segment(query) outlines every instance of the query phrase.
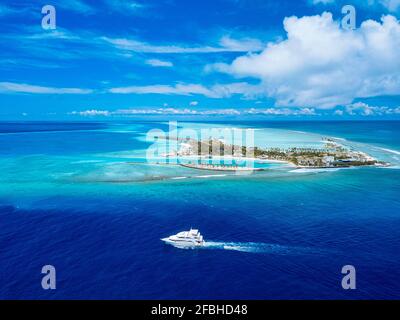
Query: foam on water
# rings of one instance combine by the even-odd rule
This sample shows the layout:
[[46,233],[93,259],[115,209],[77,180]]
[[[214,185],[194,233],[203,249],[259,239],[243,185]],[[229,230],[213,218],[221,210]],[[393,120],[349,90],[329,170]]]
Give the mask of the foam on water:
[[213,175],[205,175],[193,176],[196,178],[207,178],[220,177],[224,177],[228,175],[224,174],[215,174]]
[[94,163],[100,163],[104,161],[102,160],[80,160],[78,161],[74,161],[70,163],[73,164],[80,164],[89,163],[87,164]]
[[394,166],[385,166],[379,167],[377,168],[386,169],[396,169],[396,170],[400,169],[400,166],[396,165]]
[[330,137],[333,139],[342,141],[346,141],[346,139],[345,138],[337,137]]
[[300,169],[297,169],[289,171],[289,172],[296,173],[311,173],[328,172],[334,172],[340,170],[339,168],[304,168]]
[[400,155],[400,151],[390,149],[384,148],[378,148],[378,149],[391,153],[398,155]]
[[272,254],[287,255],[310,254],[322,254],[327,251],[319,248],[305,247],[288,246],[276,244],[263,243],[255,242],[230,242],[210,241],[206,241],[204,245],[201,249],[212,249],[227,250],[243,252],[252,253],[263,253]]

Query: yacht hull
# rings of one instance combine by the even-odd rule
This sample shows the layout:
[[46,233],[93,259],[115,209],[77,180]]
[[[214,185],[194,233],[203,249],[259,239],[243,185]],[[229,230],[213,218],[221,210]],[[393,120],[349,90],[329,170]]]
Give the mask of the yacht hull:
[[173,240],[169,238],[164,238],[160,240],[164,242],[167,244],[174,245],[172,246],[179,247],[188,247],[186,248],[202,247],[204,244],[204,240],[203,242],[185,241],[179,241]]

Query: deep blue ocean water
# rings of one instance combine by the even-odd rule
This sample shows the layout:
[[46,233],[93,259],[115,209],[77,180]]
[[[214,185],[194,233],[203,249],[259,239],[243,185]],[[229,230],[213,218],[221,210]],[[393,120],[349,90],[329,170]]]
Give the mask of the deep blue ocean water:
[[[244,177],[233,176],[204,178],[197,177],[180,180],[164,179],[168,175],[179,176],[193,174],[189,169],[153,168],[149,166],[125,166],[124,160],[132,152],[145,149],[149,144],[142,139],[142,134],[154,126],[166,129],[166,124],[142,123],[0,123],[0,299],[283,299],[400,299],[400,177],[397,153],[400,149],[400,122],[270,122],[242,123],[246,126],[308,132],[346,139],[372,150],[386,152],[382,156],[391,157],[395,165],[391,168],[362,168],[323,172],[257,174]],[[184,250],[163,244],[159,239],[192,227],[198,227],[210,245],[204,249]],[[41,267],[48,264],[54,265],[57,271],[57,289],[46,291],[41,288]],[[341,267],[349,264],[355,266],[357,273],[357,290],[343,290],[341,286]],[[148,177],[164,177],[153,180]]]

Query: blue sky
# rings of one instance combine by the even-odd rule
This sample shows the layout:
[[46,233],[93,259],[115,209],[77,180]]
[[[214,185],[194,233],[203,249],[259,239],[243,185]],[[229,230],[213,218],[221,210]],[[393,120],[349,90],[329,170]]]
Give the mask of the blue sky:
[[[316,0],[282,1],[252,0],[216,0],[210,1],[180,0],[152,1],[110,0],[16,1],[0,2],[0,119],[48,120],[53,119],[102,119],[143,118],[147,119],[168,118],[203,119],[400,119],[400,25],[397,19],[400,14],[400,0],[368,0],[364,1]],[[356,8],[357,28],[351,32],[340,27],[342,6],[350,3]],[[46,3],[56,7],[56,30],[44,30],[41,26],[42,8]]]

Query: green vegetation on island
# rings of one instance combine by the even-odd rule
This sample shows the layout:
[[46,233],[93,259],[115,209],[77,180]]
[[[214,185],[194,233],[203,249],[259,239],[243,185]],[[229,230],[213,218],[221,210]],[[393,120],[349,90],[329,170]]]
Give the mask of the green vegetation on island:
[[199,141],[192,139],[186,139],[181,141],[181,149],[175,154],[178,156],[191,156],[196,155],[206,157],[220,156],[243,157],[249,157],[257,159],[289,162],[299,167],[327,168],[361,166],[382,165],[386,164],[377,160],[363,152],[351,149],[340,144],[329,138],[324,138],[324,146],[321,148],[308,148],[294,147],[285,149],[281,148],[267,148],[239,146],[225,143],[221,140],[210,138],[210,139]]

